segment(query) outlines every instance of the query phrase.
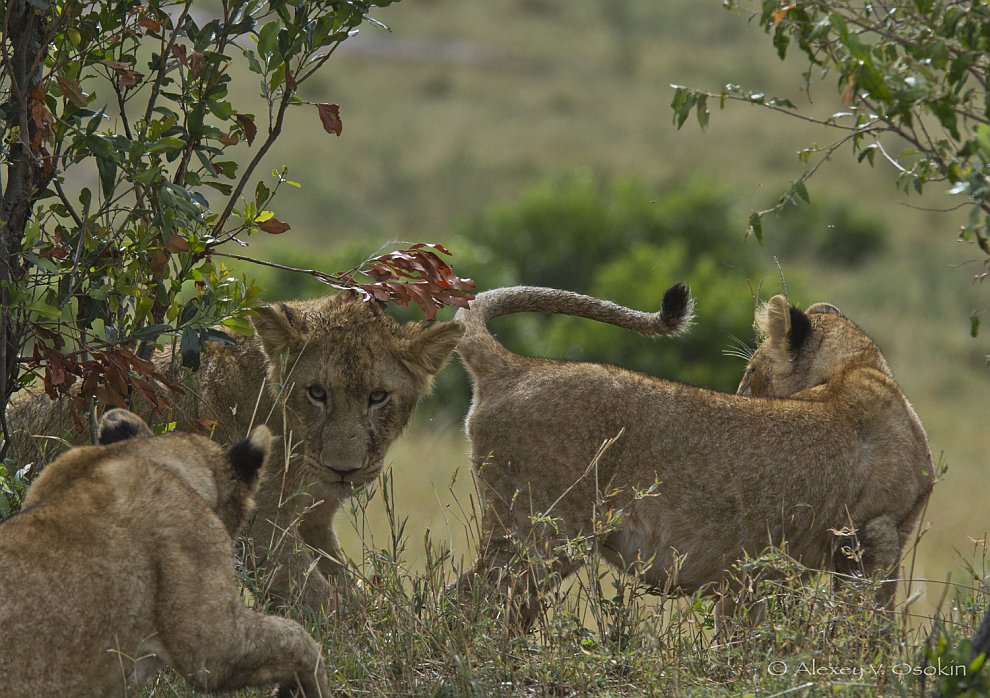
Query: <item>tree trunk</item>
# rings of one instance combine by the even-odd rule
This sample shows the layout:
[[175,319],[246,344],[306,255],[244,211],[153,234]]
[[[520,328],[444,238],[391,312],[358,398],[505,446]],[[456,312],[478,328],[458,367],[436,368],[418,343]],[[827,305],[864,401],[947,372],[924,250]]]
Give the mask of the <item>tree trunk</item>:
[[5,163],[5,186],[0,203],[0,302],[4,311],[0,323],[0,425],[4,439],[0,459],[6,453],[9,436],[5,415],[8,402],[17,385],[21,350],[24,343],[26,327],[24,317],[14,306],[14,289],[25,280],[29,267],[21,252],[23,237],[35,203],[54,172],[51,157],[43,145],[51,125],[45,121],[51,118],[44,103],[44,91],[41,85],[43,64],[50,38],[47,34],[50,11],[41,11],[25,0],[9,0],[5,3],[2,32],[3,70],[9,89],[9,97],[3,125],[6,137],[15,131]]

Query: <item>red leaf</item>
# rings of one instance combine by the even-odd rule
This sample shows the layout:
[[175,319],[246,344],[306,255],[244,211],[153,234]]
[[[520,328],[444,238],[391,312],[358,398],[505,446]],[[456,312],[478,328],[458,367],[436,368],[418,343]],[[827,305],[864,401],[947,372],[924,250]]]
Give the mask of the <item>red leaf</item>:
[[189,242],[180,236],[174,234],[169,236],[168,242],[166,243],[165,248],[169,251],[175,253],[188,251],[190,248]]
[[149,267],[156,279],[157,278],[161,278],[163,272],[169,256],[162,250],[156,250],[149,263]]
[[412,298],[423,311],[424,317],[427,321],[435,319],[437,306],[433,299],[424,289],[417,285],[413,284],[407,284],[406,288]]
[[82,92],[78,81],[69,81],[59,76],[55,79],[64,97],[77,107],[85,107],[87,103],[85,96]]
[[161,32],[162,24],[158,21],[146,16],[144,16],[138,21],[138,25],[152,32]]
[[339,112],[339,106],[335,104],[323,103],[318,103],[317,107],[322,124],[327,133],[334,134],[339,137],[342,131],[342,123]]
[[122,72],[130,69],[131,64],[119,61],[101,60],[96,61],[118,72]]
[[276,218],[272,217],[263,222],[257,223],[257,227],[264,232],[275,235],[284,233],[290,229],[290,225]]
[[183,45],[177,43],[172,45],[171,50],[173,54],[180,62],[184,66],[188,64],[187,51],[186,47]]
[[238,114],[234,116],[234,118],[243,130],[245,139],[247,140],[249,146],[253,144],[254,139],[257,134],[257,129],[252,116],[245,114]]

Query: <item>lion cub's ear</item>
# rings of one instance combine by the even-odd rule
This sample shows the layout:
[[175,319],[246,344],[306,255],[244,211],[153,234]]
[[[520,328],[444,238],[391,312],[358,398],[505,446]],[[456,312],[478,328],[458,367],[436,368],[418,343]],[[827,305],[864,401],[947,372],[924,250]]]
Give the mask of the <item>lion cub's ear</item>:
[[232,472],[237,479],[249,485],[253,485],[258,479],[260,470],[265,463],[271,450],[271,434],[268,428],[262,425],[254,428],[246,439],[230,447],[226,454]]
[[845,318],[844,314],[834,305],[824,302],[818,302],[808,307],[805,312],[807,315],[816,314],[830,314],[835,315],[841,318]]
[[106,445],[142,436],[151,436],[152,432],[146,423],[137,415],[127,410],[120,408],[114,408],[105,413],[100,421],[97,441],[98,445]]
[[422,325],[411,323],[406,324],[409,340],[402,353],[405,361],[413,367],[432,376],[441,370],[453,351],[464,332],[464,327],[460,322],[446,321]]
[[781,295],[776,295],[767,302],[766,313],[765,330],[770,341],[782,347],[786,346],[791,351],[796,351],[801,348],[811,333],[811,324],[806,314],[794,307]]
[[256,308],[252,322],[268,357],[274,361],[278,359],[284,351],[295,352],[301,350],[308,338],[309,330],[304,316],[300,311],[285,303],[278,303]]

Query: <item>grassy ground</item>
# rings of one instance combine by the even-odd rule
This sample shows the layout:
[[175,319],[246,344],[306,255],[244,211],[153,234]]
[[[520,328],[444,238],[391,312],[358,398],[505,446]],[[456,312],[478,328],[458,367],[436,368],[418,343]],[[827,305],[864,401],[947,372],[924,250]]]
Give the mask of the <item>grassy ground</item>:
[[[528,635],[519,635],[506,623],[501,598],[483,593],[453,608],[444,594],[464,566],[450,548],[452,541],[473,539],[472,488],[459,479],[441,492],[426,485],[405,494],[407,499],[435,499],[436,525],[425,532],[411,523],[423,510],[403,511],[397,494],[410,484],[388,473],[375,489],[342,516],[342,525],[362,534],[357,567],[368,597],[327,619],[303,619],[325,646],[335,690],[342,695],[365,696],[587,696],[795,695],[892,696],[931,695],[939,680],[962,682],[980,676],[954,647],[979,622],[989,594],[958,584],[943,586],[935,618],[914,615],[917,585],[902,584],[901,600],[892,613],[873,604],[875,585],[852,579],[834,589],[831,575],[812,575],[777,550],[739,566],[740,578],[760,568],[763,579],[753,582],[754,598],[767,599],[761,610],[730,617],[717,636],[711,598],[670,599],[640,584],[635,578],[607,570],[592,552],[584,569],[559,588],[547,587],[542,594],[548,609]],[[158,677],[145,696],[191,696],[183,681],[167,673]],[[976,574],[987,574],[983,552],[974,561]],[[971,696],[983,695],[989,684],[984,680]]]

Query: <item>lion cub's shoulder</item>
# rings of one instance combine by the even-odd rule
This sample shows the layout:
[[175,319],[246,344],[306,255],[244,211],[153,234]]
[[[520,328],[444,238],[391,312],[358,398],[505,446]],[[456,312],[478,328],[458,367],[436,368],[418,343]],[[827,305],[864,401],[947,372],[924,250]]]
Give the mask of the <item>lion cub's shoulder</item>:
[[[232,535],[240,527],[253,504],[251,500],[260,469],[270,449],[270,435],[266,427],[257,427],[249,438],[226,451],[206,437],[178,432],[155,437],[141,418],[125,410],[114,409],[103,416],[97,446],[77,448],[65,453],[45,468],[32,484],[21,509],[25,514],[37,507],[70,508],[72,518],[117,516],[135,518],[130,522],[121,522],[140,530],[144,522],[157,518],[151,514],[163,511],[174,517],[206,507],[217,515]],[[142,510],[132,506],[135,501],[150,505],[156,511]]]

